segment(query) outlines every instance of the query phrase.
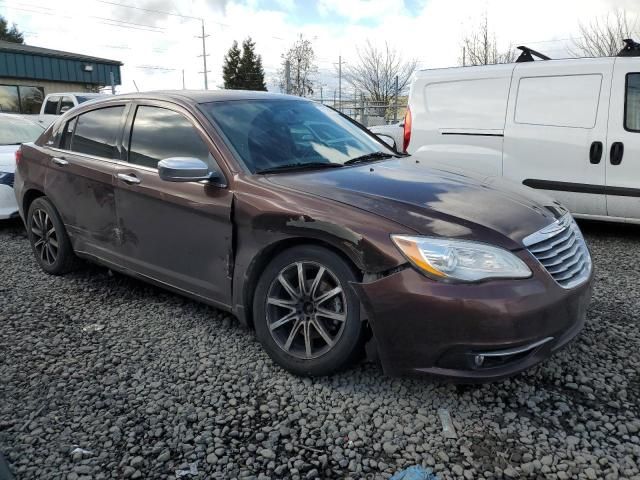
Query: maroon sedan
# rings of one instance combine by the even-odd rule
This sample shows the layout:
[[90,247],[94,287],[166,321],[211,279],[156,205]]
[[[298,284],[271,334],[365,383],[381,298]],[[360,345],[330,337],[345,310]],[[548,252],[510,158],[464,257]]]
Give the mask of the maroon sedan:
[[582,327],[591,290],[592,269],[589,251],[571,215],[559,203],[524,187],[495,179],[430,169],[413,158],[396,153],[356,123],[330,108],[297,97],[251,92],[190,92],[180,91],[118,96],[81,106],[62,116],[33,144],[24,145],[17,155],[16,195],[36,259],[44,271],[57,275],[69,271],[81,257],[229,311],[252,328],[270,356],[284,368],[302,375],[326,375],[346,366],[365,350],[379,359],[388,374],[428,373],[467,381],[501,378],[543,360],[571,340]]

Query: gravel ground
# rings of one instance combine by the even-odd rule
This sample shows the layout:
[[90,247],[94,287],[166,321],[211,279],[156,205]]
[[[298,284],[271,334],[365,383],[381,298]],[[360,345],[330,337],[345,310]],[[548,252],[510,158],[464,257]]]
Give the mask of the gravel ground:
[[[273,365],[250,333],[228,314],[91,265],[63,278],[48,277],[37,268],[19,222],[0,223],[0,451],[5,454],[17,478],[305,478],[387,478],[399,469],[419,463],[432,468],[440,478],[640,478],[640,348],[640,229],[606,224],[583,224],[598,272],[587,327],[576,342],[542,365],[512,379],[486,386],[456,387],[422,379],[389,379],[375,365],[363,364],[332,378],[311,380],[294,377]],[[444,438],[437,410],[449,409],[459,438]]]

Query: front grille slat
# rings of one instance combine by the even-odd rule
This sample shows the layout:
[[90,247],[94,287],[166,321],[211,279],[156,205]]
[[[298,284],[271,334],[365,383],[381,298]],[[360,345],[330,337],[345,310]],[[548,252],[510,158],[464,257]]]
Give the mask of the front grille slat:
[[566,250],[574,246],[577,240],[576,236],[571,236],[569,239],[561,244],[557,245],[557,248],[546,252],[543,254],[536,255],[538,259],[542,261],[554,258]]
[[580,252],[580,245],[575,245],[571,250],[564,254],[560,256],[556,256],[549,260],[543,260],[542,264],[549,270],[562,264],[574,257]]
[[557,231],[546,232],[542,230],[543,235],[534,234],[530,237],[536,237],[538,241],[527,245],[529,251],[542,265],[557,283],[564,288],[572,288],[584,282],[589,276],[591,269],[591,261],[589,253],[583,238],[574,222],[569,216],[558,221]]
[[533,253],[539,253],[546,252],[552,249],[557,245],[569,239],[573,232],[570,231],[568,232],[565,231],[560,234],[549,239],[541,242],[529,250]]

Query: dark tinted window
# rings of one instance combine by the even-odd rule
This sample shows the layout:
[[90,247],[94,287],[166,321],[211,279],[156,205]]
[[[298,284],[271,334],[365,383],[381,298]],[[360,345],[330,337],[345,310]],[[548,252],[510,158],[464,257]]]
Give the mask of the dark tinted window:
[[632,73],[627,75],[626,97],[625,114],[626,115],[625,122],[625,128],[634,131],[640,131],[640,73]]
[[56,115],[57,113],[57,106],[60,99],[60,97],[49,97],[47,100],[45,107],[44,113],[47,114]]
[[104,108],[87,112],[79,116],[77,122],[71,145],[71,150],[78,152],[106,158],[115,159],[119,158],[119,154],[116,146],[116,140],[120,131],[122,115],[124,111],[124,106]]
[[133,125],[130,144],[129,162],[149,167],[156,168],[158,161],[171,157],[188,157],[197,158],[208,163],[209,152],[206,145],[189,120],[180,114],[163,108],[147,106],[140,106],[137,110]]
[[40,87],[22,86],[18,86],[21,105],[21,112],[24,114],[39,114],[44,98],[44,89]]
[[63,96],[61,101],[60,108],[60,112],[61,114],[65,112],[74,107],[73,99],[72,98],[67,96]]
[[18,113],[20,112],[20,108],[18,90],[17,86],[12,86],[0,85],[0,112],[7,112]]

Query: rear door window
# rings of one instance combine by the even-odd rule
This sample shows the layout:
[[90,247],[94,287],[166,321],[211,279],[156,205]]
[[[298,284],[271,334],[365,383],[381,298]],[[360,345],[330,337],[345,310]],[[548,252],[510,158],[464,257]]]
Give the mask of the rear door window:
[[47,101],[46,101],[44,113],[47,114],[53,115],[57,115],[57,110],[60,97],[54,96],[52,97],[48,97]]
[[181,114],[165,108],[150,106],[138,106],[131,133],[129,153],[129,162],[135,164],[153,168],[157,168],[157,164],[160,160],[172,157],[185,157],[196,158],[210,164],[208,147],[190,121]]
[[93,110],[78,116],[74,134],[71,143],[71,150],[77,152],[109,159],[119,159],[119,151],[117,147],[117,140],[122,127],[123,115],[125,106],[115,106]]
[[75,106],[72,98],[68,96],[63,96],[60,105],[60,112],[61,114],[67,111]]
[[631,73],[627,75],[625,102],[625,129],[635,132],[640,132],[640,73]]

